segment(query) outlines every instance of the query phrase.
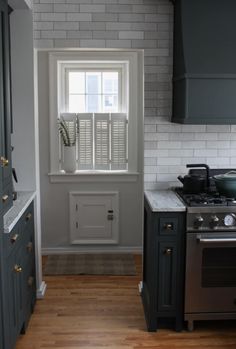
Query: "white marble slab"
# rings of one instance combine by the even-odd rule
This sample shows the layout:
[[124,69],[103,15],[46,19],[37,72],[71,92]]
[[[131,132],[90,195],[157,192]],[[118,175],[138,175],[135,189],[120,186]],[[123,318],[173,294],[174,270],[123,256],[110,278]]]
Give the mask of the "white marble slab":
[[11,209],[5,214],[3,218],[4,224],[4,233],[10,233],[13,228],[18,221],[21,217],[25,210],[34,199],[36,195],[36,192],[32,191],[26,191],[24,192],[17,192],[17,200],[13,201],[13,205]]
[[148,202],[150,207],[153,212],[177,212],[186,211],[186,208],[182,201],[177,197],[176,193],[171,190],[157,190],[151,191],[147,190],[146,192],[145,190],[145,196]]

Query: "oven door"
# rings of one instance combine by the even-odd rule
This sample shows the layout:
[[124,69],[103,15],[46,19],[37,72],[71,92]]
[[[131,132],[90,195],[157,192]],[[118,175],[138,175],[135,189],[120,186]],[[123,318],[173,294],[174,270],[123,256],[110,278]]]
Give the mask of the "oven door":
[[236,312],[236,232],[230,233],[187,233],[186,269],[185,296],[185,313],[214,312]]

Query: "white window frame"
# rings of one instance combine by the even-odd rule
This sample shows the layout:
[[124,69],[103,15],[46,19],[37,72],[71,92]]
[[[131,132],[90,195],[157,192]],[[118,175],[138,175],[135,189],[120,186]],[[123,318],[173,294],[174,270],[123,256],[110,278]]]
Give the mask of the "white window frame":
[[[49,100],[50,108],[49,112],[50,116],[50,171],[49,175],[52,176],[51,181],[58,182],[77,181],[76,177],[86,175],[104,175],[107,177],[113,174],[120,175],[137,175],[142,171],[142,167],[138,166],[143,162],[138,160],[138,149],[140,149],[138,142],[143,142],[143,50],[79,50],[73,51],[49,51]],[[76,63],[85,64],[88,62],[96,64],[109,68],[109,64],[114,67],[115,65],[120,69],[125,69],[125,77],[121,82],[127,86],[122,86],[122,104],[125,105],[126,110],[120,110],[120,112],[127,112],[129,117],[128,138],[128,171],[101,171],[95,170],[81,171],[77,171],[73,174],[66,174],[59,170],[59,136],[57,122],[57,118],[61,112],[67,110],[61,110],[62,105],[58,102],[62,94],[60,89],[66,88],[60,85],[57,81],[66,81],[63,71],[63,64],[68,66],[68,64],[75,65]],[[65,100],[61,102],[65,107]],[[142,155],[142,146],[141,148],[141,157]],[[59,176],[62,178],[55,178]]]

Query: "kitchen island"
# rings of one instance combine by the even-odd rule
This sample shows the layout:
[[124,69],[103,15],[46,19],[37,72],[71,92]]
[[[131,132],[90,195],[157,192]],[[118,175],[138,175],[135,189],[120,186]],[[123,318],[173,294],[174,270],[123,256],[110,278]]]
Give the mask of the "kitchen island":
[[145,191],[144,208],[144,229],[143,252],[143,280],[141,293],[148,331],[156,331],[158,327],[169,326],[174,327],[177,331],[181,331],[183,326],[184,312],[183,306],[184,302],[184,277],[185,255],[185,214],[186,208],[182,202],[172,190],[159,190],[155,191]]

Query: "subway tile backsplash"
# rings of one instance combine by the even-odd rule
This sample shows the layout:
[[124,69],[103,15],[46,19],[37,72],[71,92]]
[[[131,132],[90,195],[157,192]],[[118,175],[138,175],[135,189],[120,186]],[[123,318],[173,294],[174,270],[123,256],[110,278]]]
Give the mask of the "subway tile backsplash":
[[145,187],[150,189],[167,187],[178,184],[177,175],[186,173],[186,163],[194,163],[203,162],[208,164],[212,167],[236,167],[236,125],[182,125],[170,123],[172,96],[172,52],[173,6],[169,0],[34,0],[34,29],[35,47],[42,48],[85,47],[90,48],[139,48],[144,49],[145,61],[145,96],[144,159]]

